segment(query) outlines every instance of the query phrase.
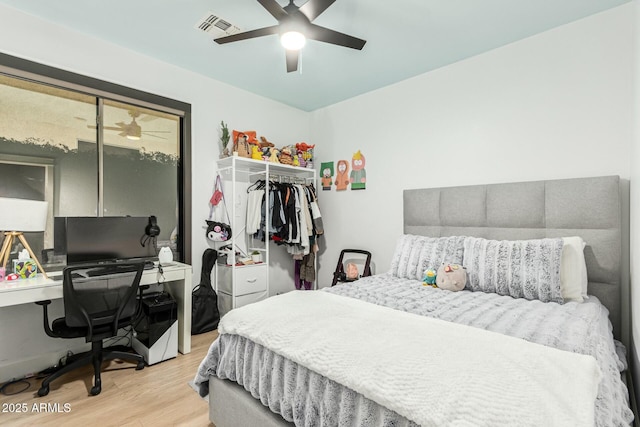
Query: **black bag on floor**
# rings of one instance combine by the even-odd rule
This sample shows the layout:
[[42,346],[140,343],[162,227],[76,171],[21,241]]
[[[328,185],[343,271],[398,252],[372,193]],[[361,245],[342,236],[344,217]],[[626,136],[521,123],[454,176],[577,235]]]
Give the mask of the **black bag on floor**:
[[220,317],[217,302],[217,296],[211,284],[211,272],[217,260],[217,251],[213,249],[206,249],[203,255],[202,261],[201,282],[192,290],[192,319],[191,334],[195,335],[214,330],[218,327]]

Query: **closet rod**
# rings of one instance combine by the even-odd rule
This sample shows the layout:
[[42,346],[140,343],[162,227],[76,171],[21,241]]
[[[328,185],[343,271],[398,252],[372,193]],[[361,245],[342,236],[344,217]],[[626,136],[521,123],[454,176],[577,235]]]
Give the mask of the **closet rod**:
[[275,175],[271,174],[270,176],[270,180],[274,181],[276,180],[280,183],[288,183],[301,184],[305,184],[307,183],[307,179],[312,179],[314,178],[309,178],[299,177],[288,175]]

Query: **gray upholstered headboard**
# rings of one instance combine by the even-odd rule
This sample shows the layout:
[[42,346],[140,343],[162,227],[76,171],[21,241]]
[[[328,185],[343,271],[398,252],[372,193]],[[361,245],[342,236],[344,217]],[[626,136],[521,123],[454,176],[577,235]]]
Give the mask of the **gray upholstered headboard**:
[[618,176],[599,177],[440,188],[404,190],[404,233],[437,237],[455,235],[475,236],[501,240],[533,239],[547,237],[581,236],[587,244],[585,251],[589,284],[589,294],[595,295],[609,310],[615,336],[619,339],[621,331],[621,282],[625,276],[621,268],[627,265],[623,260],[622,199],[621,182]]

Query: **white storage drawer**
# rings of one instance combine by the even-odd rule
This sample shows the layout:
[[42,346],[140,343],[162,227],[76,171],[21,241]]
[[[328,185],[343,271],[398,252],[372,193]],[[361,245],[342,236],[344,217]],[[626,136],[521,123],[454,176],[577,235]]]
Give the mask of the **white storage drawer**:
[[232,299],[231,295],[221,292],[220,291],[217,295],[218,308],[220,316],[221,317],[225,315],[227,313],[232,309]]
[[[236,308],[238,308],[251,303],[257,302],[261,300],[266,299],[267,295],[266,291],[261,291],[263,292],[259,292],[236,297]],[[218,295],[218,306],[221,318],[232,309],[232,296],[221,291]]]
[[264,292],[260,292],[236,297],[236,308],[266,299],[267,295],[265,290]]
[[[232,286],[235,286],[235,295],[239,296],[267,290],[267,264],[261,264],[259,265],[250,265],[233,268],[229,266],[217,266],[218,274],[218,290],[225,293],[232,294]],[[235,281],[232,279],[233,271],[235,271]]]

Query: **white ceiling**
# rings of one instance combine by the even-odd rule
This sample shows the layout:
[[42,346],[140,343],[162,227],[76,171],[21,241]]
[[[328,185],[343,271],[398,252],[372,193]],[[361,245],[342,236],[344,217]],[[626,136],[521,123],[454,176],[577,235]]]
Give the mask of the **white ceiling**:
[[[147,55],[306,111],[311,111],[446,65],[625,3],[629,0],[338,0],[316,19],[314,23],[367,40],[364,50],[358,51],[310,40],[302,50],[299,72],[286,73],[284,51],[275,35],[221,45],[213,42],[213,37],[195,28],[196,23],[210,11],[245,31],[277,24],[276,20],[255,0],[0,0],[0,2],[25,12]],[[277,0],[283,7],[289,0]],[[299,6],[306,0],[297,0]]]

